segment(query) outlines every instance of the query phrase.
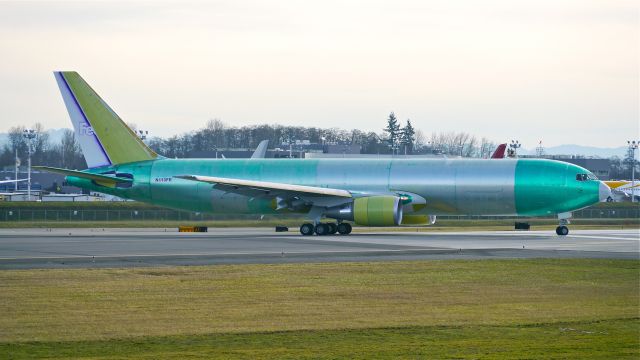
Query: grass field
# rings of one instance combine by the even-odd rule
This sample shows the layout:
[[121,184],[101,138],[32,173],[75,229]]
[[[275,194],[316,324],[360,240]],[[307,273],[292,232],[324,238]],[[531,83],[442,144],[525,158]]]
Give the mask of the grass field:
[[54,358],[112,359],[207,358],[290,359],[312,358],[317,359],[344,359],[453,358],[477,358],[509,359],[518,358],[541,359],[549,358],[570,359],[637,359],[639,355],[637,337],[640,327],[637,320],[626,319],[597,322],[552,323],[523,326],[435,326],[341,330],[291,331],[284,332],[153,337],[121,340],[0,344],[0,352],[4,352],[13,359]]
[[199,358],[222,357],[251,358],[452,358],[638,358],[640,354],[640,261],[579,259],[563,260],[538,259],[534,260],[501,260],[252,265],[110,269],[45,270],[11,270],[0,273],[0,358]]

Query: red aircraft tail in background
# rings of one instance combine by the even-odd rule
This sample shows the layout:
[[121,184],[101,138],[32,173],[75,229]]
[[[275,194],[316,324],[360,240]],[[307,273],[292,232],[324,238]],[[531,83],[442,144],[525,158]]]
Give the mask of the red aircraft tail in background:
[[491,159],[499,159],[504,158],[505,154],[506,146],[508,144],[504,143],[503,144],[499,144],[495,151],[494,152],[491,156]]

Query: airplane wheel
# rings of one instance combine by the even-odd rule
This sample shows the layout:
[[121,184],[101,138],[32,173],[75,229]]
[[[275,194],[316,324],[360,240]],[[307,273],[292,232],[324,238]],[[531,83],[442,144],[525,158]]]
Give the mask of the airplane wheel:
[[316,225],[315,229],[315,233],[318,235],[323,236],[321,235],[326,235],[328,234],[330,229],[328,225],[323,223],[320,223]]
[[329,234],[336,234],[338,228],[337,224],[333,223],[329,223],[327,224],[329,227]]
[[314,233],[314,228],[313,224],[309,223],[305,223],[300,226],[300,232],[301,234],[306,236],[311,235]]
[[558,226],[556,229],[556,234],[562,236],[566,236],[569,232],[569,231],[568,227],[564,226]]
[[339,234],[344,235],[350,234],[352,230],[352,226],[348,223],[341,223],[337,225],[337,230]]

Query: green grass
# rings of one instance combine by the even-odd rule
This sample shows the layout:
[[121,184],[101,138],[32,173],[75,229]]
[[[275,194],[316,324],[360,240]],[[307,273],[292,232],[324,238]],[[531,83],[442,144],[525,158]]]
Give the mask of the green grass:
[[185,336],[150,337],[122,340],[0,344],[0,354],[4,353],[15,359],[51,358],[117,359],[202,358],[301,359],[307,358],[320,359],[348,358],[353,359],[443,358],[522,358],[541,359],[545,358],[580,359],[637,359],[640,355],[637,336],[640,330],[638,319],[624,319],[592,322],[557,323],[522,326],[442,326],[345,330],[299,331],[235,334],[216,334]]
[[7,270],[0,273],[0,358],[71,357],[103,358],[220,357],[268,358],[297,358],[308,357],[341,358],[454,357],[539,358],[552,356],[558,358],[637,358],[639,346],[640,262],[635,260],[566,259],[537,259],[533,260],[422,261],[398,262],[206,266],[119,269]]

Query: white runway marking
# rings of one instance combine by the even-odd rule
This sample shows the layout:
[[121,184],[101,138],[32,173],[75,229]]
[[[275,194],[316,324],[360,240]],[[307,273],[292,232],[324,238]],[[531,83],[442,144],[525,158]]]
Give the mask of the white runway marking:
[[596,239],[615,240],[636,241],[640,242],[640,238],[622,237],[599,236],[585,235],[566,235],[566,237],[577,238],[589,238]]

